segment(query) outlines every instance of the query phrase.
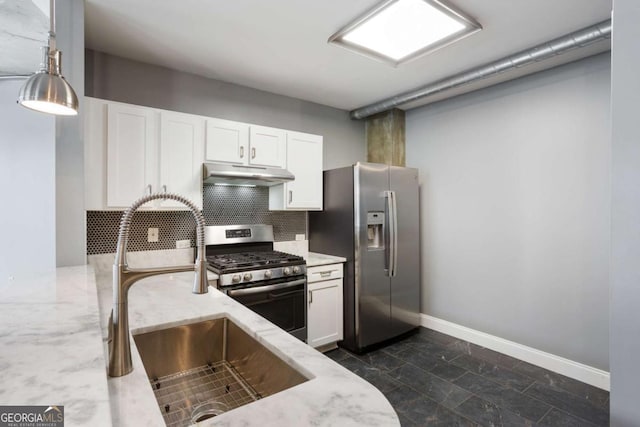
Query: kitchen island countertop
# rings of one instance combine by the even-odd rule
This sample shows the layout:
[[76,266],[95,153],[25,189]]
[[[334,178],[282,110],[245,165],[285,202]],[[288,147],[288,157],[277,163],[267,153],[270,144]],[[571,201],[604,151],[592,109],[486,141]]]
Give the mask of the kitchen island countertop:
[[[0,285],[1,296],[0,364],[3,386],[0,392],[0,405],[65,405],[65,425],[123,426],[158,425],[164,424],[137,350],[132,340],[133,373],[119,378],[107,378],[106,373],[106,324],[111,305],[111,274],[99,274],[95,276],[90,266],[62,268],[30,280],[8,281]],[[391,405],[375,387],[213,288],[206,295],[191,294],[193,273],[182,273],[144,279],[134,285],[129,292],[129,313],[130,327],[133,333],[225,316],[229,318],[288,363],[303,372],[310,380],[297,386],[205,421],[198,425],[246,426],[337,425],[399,426],[399,421]]]
[[46,273],[0,281],[0,379],[0,405],[63,405],[65,426],[112,426],[106,371],[93,267],[88,266],[60,268]]
[[[129,320],[132,333],[146,332],[157,328],[190,323],[201,320],[226,316],[289,364],[297,368],[310,378],[307,382],[202,422],[198,425],[289,426],[312,425],[341,426],[398,426],[399,422],[396,414],[389,402],[375,387],[240,304],[213,288],[206,295],[195,295],[191,293],[193,273],[181,273],[174,275],[158,276],[142,280],[134,285],[129,292]],[[133,372],[127,376],[108,379],[114,424],[123,426],[162,425],[162,418],[136,347],[132,343]],[[100,318],[104,322],[110,309],[111,293],[110,275],[97,275],[101,311]],[[106,338],[106,327],[102,335]]]

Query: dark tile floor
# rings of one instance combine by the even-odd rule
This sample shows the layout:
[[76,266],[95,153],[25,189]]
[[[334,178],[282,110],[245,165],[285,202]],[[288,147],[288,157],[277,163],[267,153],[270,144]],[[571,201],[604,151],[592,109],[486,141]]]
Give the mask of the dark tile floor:
[[377,387],[390,401],[397,413],[403,426],[576,426],[584,427],[609,425],[609,393],[597,388],[479,346],[421,327],[419,332],[399,342],[363,355],[356,355],[340,348],[325,354]]

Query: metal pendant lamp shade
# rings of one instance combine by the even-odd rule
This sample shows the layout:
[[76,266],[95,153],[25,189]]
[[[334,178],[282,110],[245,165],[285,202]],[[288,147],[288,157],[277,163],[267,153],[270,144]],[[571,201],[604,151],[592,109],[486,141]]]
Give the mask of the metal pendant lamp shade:
[[44,63],[42,69],[31,76],[27,80],[23,85],[19,93],[18,102],[25,107],[33,110],[56,115],[77,115],[78,105],[78,98],[70,84],[64,78],[60,73],[60,69],[59,62],[61,52],[57,51],[51,56],[48,46],[43,48]]
[[51,24],[51,29],[49,33],[49,44],[43,48],[43,59],[40,70],[28,78],[20,90],[18,98],[18,103],[25,107],[37,111],[57,115],[77,115],[78,105],[78,99],[74,90],[61,74],[61,52],[55,48],[55,1],[51,0],[50,4]]

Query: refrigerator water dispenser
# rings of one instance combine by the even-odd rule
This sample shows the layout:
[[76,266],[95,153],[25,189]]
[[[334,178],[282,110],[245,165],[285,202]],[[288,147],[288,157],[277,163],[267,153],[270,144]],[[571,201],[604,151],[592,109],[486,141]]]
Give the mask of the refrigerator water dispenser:
[[380,211],[376,211],[372,212],[367,212],[367,240],[368,242],[367,247],[370,249],[384,249],[384,226],[383,228],[385,213]]

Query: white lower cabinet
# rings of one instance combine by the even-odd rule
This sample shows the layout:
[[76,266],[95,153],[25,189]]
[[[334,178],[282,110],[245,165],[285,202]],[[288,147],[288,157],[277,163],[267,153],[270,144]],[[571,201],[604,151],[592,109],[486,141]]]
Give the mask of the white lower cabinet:
[[311,267],[307,268],[308,290],[308,336],[307,341],[309,345],[315,348],[320,347],[327,347],[343,339],[343,264],[335,264]]

